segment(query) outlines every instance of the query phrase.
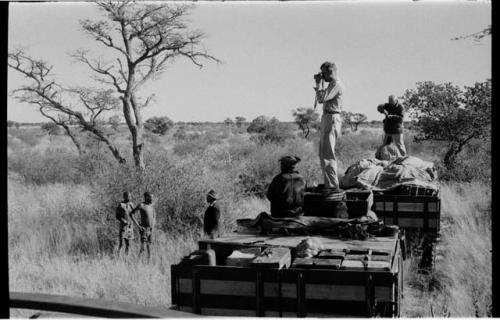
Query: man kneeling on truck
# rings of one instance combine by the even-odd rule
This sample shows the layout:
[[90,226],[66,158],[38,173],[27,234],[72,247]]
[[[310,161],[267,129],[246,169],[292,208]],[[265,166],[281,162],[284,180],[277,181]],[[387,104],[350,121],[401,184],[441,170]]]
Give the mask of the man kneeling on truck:
[[303,209],[305,190],[306,185],[305,180],[295,169],[295,165],[302,160],[298,157],[286,156],[279,160],[281,164],[281,173],[274,177],[267,191],[267,197],[271,203],[271,216],[276,217],[296,217],[304,215]]

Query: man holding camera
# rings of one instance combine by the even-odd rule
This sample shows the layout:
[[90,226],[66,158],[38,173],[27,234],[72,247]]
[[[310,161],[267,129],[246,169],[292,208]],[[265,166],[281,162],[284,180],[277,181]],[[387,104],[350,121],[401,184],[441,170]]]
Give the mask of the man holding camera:
[[[321,72],[315,75],[314,78],[316,85],[314,89],[316,93],[316,101],[323,105],[323,113],[321,119],[319,153],[321,168],[324,178],[324,188],[329,191],[334,192],[340,191],[337,173],[337,161],[335,153],[335,147],[337,139],[341,132],[341,116],[343,97],[343,93],[344,87],[337,75],[337,69],[335,64],[331,62],[324,62],[320,67]],[[327,89],[323,89],[323,81],[328,83]]]

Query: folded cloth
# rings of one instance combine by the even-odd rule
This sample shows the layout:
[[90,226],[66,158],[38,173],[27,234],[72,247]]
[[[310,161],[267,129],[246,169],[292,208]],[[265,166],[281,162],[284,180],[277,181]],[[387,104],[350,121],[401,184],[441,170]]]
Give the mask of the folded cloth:
[[238,226],[260,230],[265,234],[283,234],[288,235],[292,233],[299,234],[305,234],[309,235],[313,234],[339,236],[345,238],[365,240],[369,234],[370,226],[382,222],[371,216],[365,216],[353,219],[348,219],[308,216],[304,216],[292,218],[277,218],[270,216],[267,212],[262,212],[254,219],[237,219]]
[[324,250],[324,246],[318,238],[311,237],[307,237],[309,238],[302,240],[296,248],[296,253],[297,257],[302,258],[310,258],[315,256],[318,255],[321,250]]

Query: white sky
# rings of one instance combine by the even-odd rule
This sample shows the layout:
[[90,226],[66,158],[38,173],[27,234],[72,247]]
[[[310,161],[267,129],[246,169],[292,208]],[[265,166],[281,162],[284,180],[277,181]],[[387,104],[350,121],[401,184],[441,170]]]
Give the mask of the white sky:
[[[477,43],[470,39],[454,41],[450,39],[480,31],[491,24],[491,2],[452,1],[384,2],[329,2],[316,2],[199,2],[189,19],[193,27],[201,29],[207,34],[205,46],[212,54],[225,62],[219,65],[208,61],[201,70],[186,60],[176,60],[158,80],[146,84],[144,95],[155,92],[156,102],[144,111],[146,119],[152,116],[167,116],[176,121],[222,121],[228,117],[242,116],[250,120],[260,115],[274,116],[283,121],[292,121],[292,110],[301,107],[312,107],[314,100],[312,75],[318,72],[320,64],[326,60],[335,62],[346,88],[344,103],[344,110],[365,113],[369,119],[382,119],[375,109],[378,104],[386,101],[388,94],[402,95],[406,88],[414,88],[417,81],[451,82],[461,86],[491,78],[491,41],[490,36]],[[74,3],[11,3],[9,15],[9,48],[24,46],[30,55],[43,59],[54,65],[54,70],[62,83],[76,85],[90,84],[87,69],[72,60],[67,54],[79,48],[86,48],[100,56],[108,50],[88,37],[79,29],[79,19],[97,17],[101,14],[92,3]],[[8,105],[8,119],[23,122],[45,121],[34,106],[19,103],[9,96]],[[20,75],[9,69],[8,82],[9,91],[26,83]]]

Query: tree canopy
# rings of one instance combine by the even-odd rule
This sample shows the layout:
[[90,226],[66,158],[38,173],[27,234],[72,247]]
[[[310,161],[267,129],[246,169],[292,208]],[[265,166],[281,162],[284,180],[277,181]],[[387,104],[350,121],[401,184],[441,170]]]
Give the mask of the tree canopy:
[[311,108],[298,108],[292,112],[293,114],[295,122],[303,132],[306,139],[308,137],[311,128],[319,128],[319,114],[315,112],[315,110]]
[[[68,124],[75,120],[81,129],[88,131],[97,139],[106,143],[117,160],[123,163],[125,159],[108,135],[96,125],[103,113],[120,106],[132,139],[132,153],[136,167],[143,169],[144,125],[142,111],[152,100],[152,96],[141,99],[138,91],[147,82],[158,78],[165,70],[166,65],[178,58],[186,58],[198,67],[202,67],[202,60],[220,61],[207,52],[202,43],[204,36],[203,32],[190,29],[185,20],[193,7],[192,5],[165,3],[141,3],[129,0],[122,1],[94,1],[104,15],[102,19],[86,19],[79,22],[82,30],[114,55],[113,59],[107,60],[93,56],[87,49],[77,49],[72,55],[77,61],[87,66],[101,85],[100,89],[84,88],[68,88],[57,82],[49,63],[29,56],[21,50],[9,52],[9,66],[31,80],[31,84],[19,88],[15,91],[21,101],[38,105],[43,115],[65,129],[80,150],[79,143]],[[74,96],[78,99],[75,105]]]
[[431,81],[417,83],[416,89],[406,90],[403,97],[403,105],[415,121],[415,127],[418,133],[415,137],[416,141],[432,140],[448,142],[449,148],[444,159],[445,165],[449,167],[453,166],[455,158],[472,139],[488,137],[491,131],[491,78],[483,82],[478,82],[471,86],[465,86],[463,90],[451,83],[437,84]]

